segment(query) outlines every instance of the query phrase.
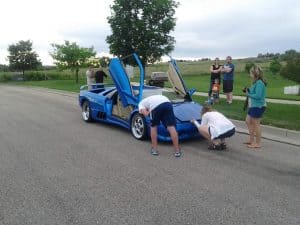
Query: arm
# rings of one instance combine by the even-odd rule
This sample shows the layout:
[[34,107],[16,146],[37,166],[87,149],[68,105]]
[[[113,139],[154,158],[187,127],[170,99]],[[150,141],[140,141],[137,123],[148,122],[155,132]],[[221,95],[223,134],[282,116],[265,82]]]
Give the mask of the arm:
[[249,98],[258,99],[262,99],[263,93],[265,87],[263,83],[261,82],[256,82],[255,86],[253,86],[253,89],[252,87],[248,93],[247,91],[247,96],[251,97]]
[[201,125],[207,125],[208,123],[208,119],[206,115],[204,115],[206,114],[202,115]]
[[148,109],[144,108],[140,109],[139,108],[139,113],[145,116],[146,118],[150,113],[150,111]]
[[221,68],[223,67],[221,67],[218,69],[214,70],[213,67],[213,66],[210,67],[210,72],[215,73],[221,72]]

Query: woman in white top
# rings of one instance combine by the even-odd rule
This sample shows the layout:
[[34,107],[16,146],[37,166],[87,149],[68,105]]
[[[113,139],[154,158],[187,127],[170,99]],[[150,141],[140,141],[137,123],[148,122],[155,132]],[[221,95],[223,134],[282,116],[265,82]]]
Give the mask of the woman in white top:
[[209,149],[213,150],[217,150],[226,149],[225,137],[226,138],[231,137],[235,132],[235,125],[228,119],[222,114],[218,112],[213,110],[210,106],[203,106],[201,113],[202,117],[201,125],[195,120],[190,121],[197,127],[201,135],[210,141]]

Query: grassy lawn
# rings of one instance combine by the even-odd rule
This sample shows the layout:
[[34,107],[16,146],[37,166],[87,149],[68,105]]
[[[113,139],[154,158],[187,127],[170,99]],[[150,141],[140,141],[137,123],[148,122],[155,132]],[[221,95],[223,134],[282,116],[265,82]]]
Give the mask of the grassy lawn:
[[9,82],[6,84],[11,84],[23,86],[30,86],[43,87],[53,89],[69,91],[74,92],[79,92],[81,86],[86,84],[86,80],[80,79],[78,84],[76,84],[74,80],[55,80],[39,81],[35,81],[17,82]]

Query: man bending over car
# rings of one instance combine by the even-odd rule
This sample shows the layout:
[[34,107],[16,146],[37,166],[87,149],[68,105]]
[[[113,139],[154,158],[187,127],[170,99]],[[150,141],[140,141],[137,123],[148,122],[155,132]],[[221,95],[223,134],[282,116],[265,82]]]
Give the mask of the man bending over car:
[[154,95],[146,98],[142,100],[139,104],[139,112],[145,116],[145,117],[149,115],[151,120],[151,144],[152,142],[151,154],[155,156],[159,155],[159,152],[157,150],[158,141],[157,140],[157,127],[161,121],[167,129],[170,134],[174,148],[175,148],[174,157],[180,157],[181,153],[179,145],[178,135],[175,127],[176,125],[176,121],[175,116],[173,111],[173,107],[169,99],[162,95]]

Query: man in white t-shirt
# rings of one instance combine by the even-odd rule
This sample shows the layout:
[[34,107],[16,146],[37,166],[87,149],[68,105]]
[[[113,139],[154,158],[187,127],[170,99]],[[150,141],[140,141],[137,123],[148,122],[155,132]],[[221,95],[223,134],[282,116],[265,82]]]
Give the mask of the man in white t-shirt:
[[92,85],[93,84],[95,83],[95,77],[94,72],[91,66],[90,65],[87,71],[86,70],[86,74],[87,80],[88,90],[91,90],[93,88]]
[[201,125],[195,120],[190,121],[197,127],[201,135],[205,137],[210,142],[209,149],[214,150],[221,150],[226,149],[226,147],[225,138],[229,138],[235,134],[235,125],[228,119],[222,114],[216,111],[213,111],[211,107],[209,106],[203,106],[201,113],[202,117]]
[[181,153],[179,145],[178,136],[175,126],[176,126],[176,119],[173,111],[173,107],[169,99],[162,95],[154,95],[146,98],[142,100],[139,104],[139,112],[145,116],[150,116],[151,122],[151,140],[152,144],[151,153],[153,155],[159,155],[159,152],[157,150],[157,127],[161,121],[167,129],[170,134],[173,144],[175,150],[174,157],[180,157]]

